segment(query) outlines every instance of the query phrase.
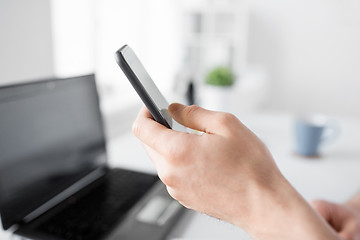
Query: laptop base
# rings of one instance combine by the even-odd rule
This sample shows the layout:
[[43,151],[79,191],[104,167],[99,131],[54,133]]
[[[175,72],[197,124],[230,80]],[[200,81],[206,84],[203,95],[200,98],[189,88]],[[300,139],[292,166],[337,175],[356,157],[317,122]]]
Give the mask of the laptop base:
[[[167,225],[173,225],[180,215],[182,207],[168,195],[164,186],[155,175],[148,174],[119,169],[111,169],[105,176],[96,183],[94,188],[90,190],[86,189],[71,197],[47,213],[30,223],[22,226],[14,233],[31,239],[72,240],[127,239],[163,239],[170,229]],[[150,231],[152,236],[148,236]]]

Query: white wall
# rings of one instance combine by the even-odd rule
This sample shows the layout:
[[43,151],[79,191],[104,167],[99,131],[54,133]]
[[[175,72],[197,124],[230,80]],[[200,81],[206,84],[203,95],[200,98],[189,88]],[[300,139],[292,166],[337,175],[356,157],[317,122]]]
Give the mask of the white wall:
[[[360,43],[360,0],[271,0],[249,0],[250,8],[248,52],[248,60],[250,64],[262,65],[268,69],[270,81],[270,97],[268,107],[296,112],[318,112],[360,115]],[[86,41],[92,33],[91,29],[76,31],[82,27],[76,24],[73,33],[84,33],[72,39],[81,39],[71,48],[80,50],[78,54],[72,50],[63,55],[56,55],[56,46],[66,46],[53,40],[52,24],[56,24],[56,16],[65,17],[70,14],[63,10],[52,16],[54,9],[50,6],[56,2],[73,6],[72,1],[54,0],[0,0],[0,84],[50,77],[63,72],[64,64],[56,65],[56,62],[68,63],[71,69],[83,69],[83,73],[92,69],[93,62],[74,58],[68,59],[74,55],[89,59],[93,57],[93,53],[87,52],[85,47],[93,45],[92,40]],[[112,55],[115,49],[123,43],[128,43],[134,46],[155,79],[165,80],[164,89],[168,89],[170,75],[165,72],[174,72],[180,59],[174,60],[172,56],[180,56],[178,46],[179,37],[172,25],[176,14],[176,9],[168,5],[168,12],[156,7],[165,4],[166,0],[157,0],[155,4],[137,0],[130,9],[124,9],[123,0],[116,7],[110,8],[115,0],[100,1],[96,3],[104,3],[99,10],[108,18],[96,24],[107,26],[107,21],[118,22],[120,26],[128,26],[132,21],[138,28],[103,28],[102,37],[97,36],[95,40],[99,42],[103,41],[109,49],[99,49],[96,59],[105,59],[103,66],[117,72],[117,76],[121,75],[120,70],[116,68]],[[126,22],[119,14],[129,13],[133,9],[137,15],[144,14],[152,21],[151,28],[140,27],[147,22],[141,18],[134,23],[135,16]],[[152,60],[154,55],[158,57],[161,52],[162,64]],[[92,15],[84,13],[84,21],[91,22]],[[168,71],[160,70],[166,62],[169,66]],[[77,9],[71,9],[70,16],[76,16]],[[63,43],[68,40],[70,45],[76,43],[70,38],[66,38]],[[78,5],[84,4],[85,0],[78,0]],[[152,13],[160,17],[151,19]],[[74,65],[85,62],[86,65],[78,66]],[[63,50],[58,50],[57,54],[65,53]],[[63,37],[74,35],[64,33]],[[143,38],[137,36],[141,31]],[[118,82],[117,78],[109,80]]]
[[95,61],[95,17],[94,0],[51,0],[50,10],[51,14],[54,60],[54,73],[56,77],[69,77],[90,74],[95,71],[94,63]]
[[93,1],[88,0],[0,0],[0,84],[5,84],[35,80],[51,77],[66,77],[92,73],[94,72],[94,32],[95,24],[93,8]]
[[22,81],[49,77],[53,75],[53,62],[52,43],[50,13],[50,4],[48,0],[0,0],[0,84],[14,83]]
[[356,0],[299,0],[250,0],[250,7],[249,46],[248,57],[249,63],[264,65],[270,73],[271,89],[270,93],[269,106],[278,109],[283,109],[295,112],[320,112],[334,114],[360,115],[360,1]]
[[[109,95],[117,96],[123,99],[127,99],[127,103],[132,101],[139,102],[138,97],[123,73],[117,65],[114,59],[114,54],[122,45],[127,44],[132,47],[141,60],[143,64],[162,92],[167,93],[172,86],[175,73],[178,69],[180,58],[180,53],[179,45],[180,37],[178,23],[177,23],[179,11],[174,0],[133,0],[129,1],[125,0],[98,0],[96,7],[97,11],[96,34],[96,73],[100,81],[104,83],[105,91]],[[115,103],[119,106],[122,103]]]

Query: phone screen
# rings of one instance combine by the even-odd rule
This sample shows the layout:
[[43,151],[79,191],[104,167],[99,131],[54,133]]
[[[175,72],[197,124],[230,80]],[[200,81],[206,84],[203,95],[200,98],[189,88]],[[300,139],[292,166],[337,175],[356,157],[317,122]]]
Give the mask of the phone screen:
[[117,62],[141,98],[153,116],[155,120],[171,129],[174,122],[168,112],[168,108],[169,104],[159,90],[151,78],[134,52],[129,46],[125,45],[116,52],[115,55]]

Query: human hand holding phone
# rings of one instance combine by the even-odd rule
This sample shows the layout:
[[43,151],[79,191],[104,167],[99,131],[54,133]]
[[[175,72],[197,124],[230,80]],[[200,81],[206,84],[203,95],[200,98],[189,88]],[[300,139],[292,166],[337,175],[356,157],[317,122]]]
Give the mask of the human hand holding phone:
[[149,111],[144,107],[140,112],[133,126],[133,132],[141,140],[154,164],[160,178],[165,184],[170,195],[186,207],[212,216],[234,224],[242,228],[254,239],[288,239],[295,239],[340,240],[336,234],[312,209],[309,205],[289,183],[281,173],[267,148],[258,137],[241,123],[234,115],[227,113],[210,111],[196,106],[186,106],[179,104],[171,104],[168,109],[174,120],[187,127],[204,132],[201,136],[171,130],[157,123],[152,119]]

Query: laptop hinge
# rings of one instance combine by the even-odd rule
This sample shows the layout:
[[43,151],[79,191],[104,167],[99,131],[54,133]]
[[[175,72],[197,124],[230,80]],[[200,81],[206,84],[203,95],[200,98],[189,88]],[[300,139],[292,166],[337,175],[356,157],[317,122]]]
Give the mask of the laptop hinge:
[[30,213],[23,218],[23,222],[27,223],[33,220],[50,209],[58,204],[75,193],[82,189],[91,183],[103,176],[105,172],[105,168],[98,168],[81,179],[74,184],[63,191]]

